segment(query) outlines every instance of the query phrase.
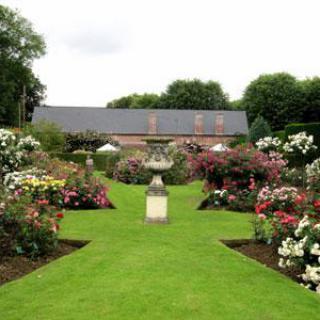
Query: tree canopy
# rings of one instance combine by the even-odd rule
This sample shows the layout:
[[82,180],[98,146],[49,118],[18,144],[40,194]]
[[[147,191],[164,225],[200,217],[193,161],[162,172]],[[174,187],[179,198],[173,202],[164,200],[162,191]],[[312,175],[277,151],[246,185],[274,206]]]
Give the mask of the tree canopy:
[[0,123],[6,125],[16,125],[18,121],[18,105],[25,85],[26,89],[27,98],[26,103],[26,119],[30,119],[34,106],[39,103],[43,97],[45,88],[34,74],[32,70],[32,62],[36,59],[42,56],[45,52],[45,43],[42,36],[34,31],[31,23],[16,11],[2,5],[0,5],[0,98]]
[[115,99],[108,103],[107,106],[109,108],[120,108],[139,109],[152,109],[157,108],[157,107],[159,100],[159,96],[155,94],[150,94],[148,93],[140,94],[135,93],[130,95],[122,97],[118,99]]
[[304,104],[303,117],[302,121],[305,122],[319,122],[320,120],[320,78],[318,77],[314,77],[314,78],[301,81],[302,88],[304,96]]
[[258,115],[256,119],[253,122],[250,128],[248,136],[248,141],[253,143],[258,141],[260,139],[268,136],[272,136],[272,131],[269,125],[265,119],[262,116]]
[[204,82],[197,79],[192,80],[177,80],[168,85],[166,91],[159,96],[155,94],[134,94],[116,99],[108,103],[106,107],[113,108],[131,108],[154,109],[160,108],[163,109],[184,109],[205,110],[209,109],[214,110],[231,109],[227,94],[224,93],[219,83],[212,81]]
[[169,84],[165,92],[161,95],[159,103],[159,108],[168,109],[182,109],[205,110],[221,110],[230,108],[227,94],[224,93],[219,83],[214,81],[204,82],[198,79],[191,80],[177,80]]
[[291,122],[296,122],[301,120],[304,106],[304,96],[301,84],[297,80],[295,77],[287,73],[276,73],[274,74],[268,74],[260,76],[249,84],[244,93],[242,103],[244,108],[247,112],[248,119],[251,124],[258,115],[261,115],[270,125],[275,130],[282,129],[287,124]]

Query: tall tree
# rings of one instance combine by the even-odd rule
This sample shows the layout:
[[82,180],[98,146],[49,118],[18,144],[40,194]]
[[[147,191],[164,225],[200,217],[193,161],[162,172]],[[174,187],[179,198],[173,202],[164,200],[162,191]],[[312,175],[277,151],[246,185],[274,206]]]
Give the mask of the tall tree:
[[301,84],[291,75],[287,73],[276,73],[274,74],[268,74],[260,76],[249,84],[244,93],[242,101],[243,106],[247,112],[249,122],[252,123],[257,116],[260,115],[269,123],[274,130],[282,129],[287,123],[301,121],[302,117],[304,103],[304,97]]
[[23,91],[23,86],[25,86],[27,95],[26,106],[26,118],[30,120],[30,114],[33,110],[35,104],[38,104],[43,97],[45,88],[32,71],[32,62],[36,59],[42,56],[45,52],[45,44],[42,36],[34,31],[31,23],[16,11],[2,5],[0,5],[0,123],[7,125],[16,125],[18,121],[18,104],[21,98]]
[[177,80],[169,84],[165,92],[161,95],[159,103],[159,108],[170,109],[185,109],[204,110],[208,109],[213,110],[217,110],[230,109],[230,105],[228,100],[228,96],[223,91],[219,83],[214,81],[204,82],[198,79],[191,80]]
[[148,93],[140,94],[135,93],[133,94],[116,99],[112,100],[111,102],[107,103],[107,107],[110,108],[120,108],[139,109],[152,109],[157,108],[157,107],[159,100],[159,96],[155,94],[150,94]]
[[253,143],[258,141],[260,139],[265,137],[272,136],[272,131],[269,125],[262,116],[259,115],[253,122],[250,128],[248,136],[248,141]]
[[314,77],[314,78],[301,81],[303,93],[304,93],[305,102],[303,116],[303,121],[306,122],[319,122],[320,120],[320,78],[318,77]]

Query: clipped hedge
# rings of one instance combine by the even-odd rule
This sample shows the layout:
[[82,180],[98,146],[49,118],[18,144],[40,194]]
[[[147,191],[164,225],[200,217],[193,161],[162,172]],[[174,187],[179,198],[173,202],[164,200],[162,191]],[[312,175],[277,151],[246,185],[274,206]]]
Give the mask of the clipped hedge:
[[[90,155],[94,162],[94,166],[95,170],[104,171],[108,172],[108,171],[112,172],[110,174],[112,178],[112,175],[113,169],[115,165],[120,159],[120,155],[117,153],[92,153],[94,154],[90,154]],[[64,153],[52,153],[49,155],[53,158],[57,158],[62,160],[69,161],[85,166],[85,163],[87,158],[87,154],[83,153],[84,154]]]
[[308,157],[307,162],[311,161],[320,156],[320,123],[318,122],[316,123],[294,123],[290,124],[285,127],[285,140],[287,140],[288,136],[296,134],[304,131],[309,135],[313,135],[314,139],[314,145],[316,145],[318,149],[314,153],[310,159]]
[[273,133],[274,137],[280,138],[279,139],[283,142],[284,142],[286,137],[285,135],[285,131],[283,130],[279,130],[281,131],[274,131]]

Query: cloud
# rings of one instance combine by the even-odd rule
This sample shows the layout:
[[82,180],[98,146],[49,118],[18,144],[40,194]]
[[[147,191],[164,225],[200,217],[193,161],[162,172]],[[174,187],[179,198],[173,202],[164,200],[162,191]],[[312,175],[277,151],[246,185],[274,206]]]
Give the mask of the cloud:
[[44,35],[48,48],[46,56],[34,62],[34,70],[47,86],[47,103],[67,105],[103,105],[112,99],[135,92],[162,92],[167,84],[178,78],[199,78],[203,80],[218,80],[233,99],[239,98],[247,84],[260,74],[281,71],[287,71],[300,78],[309,77],[320,74],[320,45],[317,40],[320,23],[318,16],[320,8],[320,0],[307,0],[308,6],[301,0],[241,0],[164,0],[160,1],[140,0],[67,0],[27,0],[1,0],[7,5],[20,9],[22,14],[33,23],[36,30]]
[[116,28],[96,27],[89,26],[85,29],[79,29],[69,32],[65,35],[63,35],[61,40],[64,45],[70,49],[78,52],[84,54],[89,54],[100,55],[117,53],[122,51],[126,47],[126,43],[128,42],[126,34],[123,30],[117,30]]

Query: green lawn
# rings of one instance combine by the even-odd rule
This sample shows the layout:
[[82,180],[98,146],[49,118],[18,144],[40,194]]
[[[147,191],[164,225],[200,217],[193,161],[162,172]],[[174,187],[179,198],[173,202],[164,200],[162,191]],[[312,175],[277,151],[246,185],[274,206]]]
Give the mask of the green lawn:
[[0,320],[36,320],[71,319],[84,320],[115,319],[163,320],[170,319],[241,319],[282,319],[313,320],[320,319],[320,298],[314,293],[307,290],[280,274],[222,245],[218,239],[249,238],[251,234],[250,215],[218,211],[198,212],[195,208],[203,196],[200,192],[200,184],[196,183],[189,186],[170,187],[169,210],[171,225],[144,225],[144,186],[127,186],[113,182],[110,197],[118,209],[112,210],[82,211],[67,213],[62,226],[62,238],[92,240],[90,244],[70,255],[57,260],[19,280],[6,284],[0,288]]

